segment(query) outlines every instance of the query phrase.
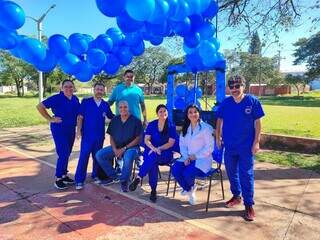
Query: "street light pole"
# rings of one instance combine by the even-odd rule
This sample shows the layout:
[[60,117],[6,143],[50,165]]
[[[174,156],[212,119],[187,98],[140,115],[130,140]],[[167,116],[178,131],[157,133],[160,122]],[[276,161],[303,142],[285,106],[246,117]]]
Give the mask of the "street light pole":
[[[42,39],[42,23],[44,19],[51,9],[53,9],[56,5],[57,4],[53,4],[53,5],[49,7],[45,13],[38,19],[32,18],[34,17],[27,16],[27,18],[29,18],[36,22],[37,23],[38,39],[41,43]],[[43,100],[43,73],[42,71],[38,71],[39,75],[38,85],[39,97],[39,102],[42,102]]]

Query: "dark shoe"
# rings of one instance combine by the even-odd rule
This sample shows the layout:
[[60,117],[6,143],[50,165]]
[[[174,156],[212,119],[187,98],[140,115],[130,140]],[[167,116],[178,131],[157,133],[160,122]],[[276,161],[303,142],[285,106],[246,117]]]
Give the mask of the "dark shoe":
[[135,178],[131,183],[129,186],[129,190],[131,191],[135,191],[137,187],[141,181],[141,179],[139,178]]
[[66,184],[64,183],[63,179],[58,179],[60,180],[56,180],[54,184],[55,187],[60,190],[63,190],[68,188]]
[[233,196],[230,200],[225,203],[225,206],[228,208],[232,208],[237,205],[241,204],[242,199],[241,198],[240,196]]
[[67,176],[63,177],[62,179],[64,183],[65,184],[72,185],[76,182],[75,181]]
[[245,206],[245,217],[244,215],[245,220],[250,221],[254,221],[255,216],[255,212],[252,206]]
[[156,203],[157,197],[157,195],[156,190],[152,190],[149,198],[151,202]]
[[104,180],[101,181],[101,185],[107,185],[105,186],[110,185],[116,183],[120,182],[118,181],[120,180],[116,177],[117,178],[111,178]]
[[121,182],[121,191],[124,192],[128,192],[128,185],[127,181],[123,181],[125,182]]

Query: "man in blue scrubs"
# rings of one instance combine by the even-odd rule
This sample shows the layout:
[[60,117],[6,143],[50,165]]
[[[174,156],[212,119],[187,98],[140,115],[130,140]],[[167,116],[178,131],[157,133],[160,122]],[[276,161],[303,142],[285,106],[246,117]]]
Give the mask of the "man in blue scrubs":
[[143,121],[143,126],[146,127],[147,123],[146,109],[144,101],[144,95],[142,89],[137,86],[134,82],[134,74],[132,70],[126,70],[123,76],[124,82],[116,86],[113,90],[108,100],[109,105],[112,106],[113,103],[116,102],[116,115],[119,115],[119,110],[118,105],[120,101],[124,101],[128,102],[130,114],[141,120],[141,111],[142,109]]
[[241,76],[237,75],[228,80],[228,86],[230,90],[231,96],[226,98],[221,104],[218,109],[217,115],[218,119],[217,121],[216,138],[217,146],[221,148],[222,141],[225,147],[224,159],[226,170],[230,182],[231,190],[233,196],[230,200],[226,202],[226,207],[231,208],[241,203],[241,193],[245,207],[245,219],[253,222],[255,215],[253,208],[254,202],[253,198],[254,194],[254,155],[258,152],[261,130],[261,118],[265,115],[260,103],[256,97],[244,93],[245,83],[245,79]]
[[92,173],[91,177],[98,183],[100,182],[97,175],[98,165],[96,162],[95,154],[103,147],[103,143],[105,138],[105,122],[106,118],[111,120],[114,116],[112,112],[108,103],[103,100],[105,93],[105,86],[102,82],[98,82],[94,84],[94,97],[84,98],[81,103],[78,117],[77,128],[77,138],[82,137],[81,144],[80,155],[78,164],[75,176],[76,187],[77,191],[83,188],[86,177],[88,162],[90,154],[92,155],[93,163]]
[[[121,181],[121,189],[124,193],[128,191],[128,183],[131,175],[133,162],[137,155],[139,150],[139,145],[143,131],[142,123],[139,119],[129,113],[129,107],[127,101],[119,101],[119,109],[120,115],[114,117],[111,121],[108,127],[107,132],[110,136],[110,142],[111,146],[106,147],[102,149],[97,152],[96,157],[97,161],[104,171],[110,178],[108,182],[105,182],[106,184]],[[118,178],[117,173],[113,167],[113,161],[114,157],[123,160],[123,164],[120,178]]]
[[[54,186],[58,189],[62,190],[67,188],[67,184],[74,184],[74,181],[67,176],[68,161],[71,153],[75,138],[75,131],[80,103],[78,98],[73,94],[74,90],[74,83],[70,80],[67,79],[62,82],[61,88],[61,92],[48,98],[41,103],[37,104],[37,108],[39,112],[44,118],[50,122],[50,127],[54,141],[58,157],[56,167],[56,180]],[[50,109],[49,108],[53,111],[53,116],[49,115],[46,109]]]

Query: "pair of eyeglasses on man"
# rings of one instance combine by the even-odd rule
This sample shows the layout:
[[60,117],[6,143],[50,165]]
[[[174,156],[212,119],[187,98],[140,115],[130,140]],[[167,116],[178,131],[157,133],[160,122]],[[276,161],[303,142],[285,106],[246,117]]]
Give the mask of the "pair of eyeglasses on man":
[[233,85],[228,85],[230,89],[239,89],[241,86],[241,84],[237,84]]

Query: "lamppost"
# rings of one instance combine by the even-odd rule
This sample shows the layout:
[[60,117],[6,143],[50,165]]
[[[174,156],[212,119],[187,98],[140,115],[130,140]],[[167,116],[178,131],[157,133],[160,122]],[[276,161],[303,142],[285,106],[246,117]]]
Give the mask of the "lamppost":
[[[53,4],[53,5],[49,7],[45,13],[41,15],[42,16],[38,19],[28,16],[25,17],[33,20],[37,23],[38,39],[41,43],[42,33],[42,23],[44,19],[49,12],[49,11],[55,7],[56,7],[56,4]],[[42,102],[43,98],[43,75],[42,71],[38,71],[39,73],[38,89],[39,93],[39,102]]]

